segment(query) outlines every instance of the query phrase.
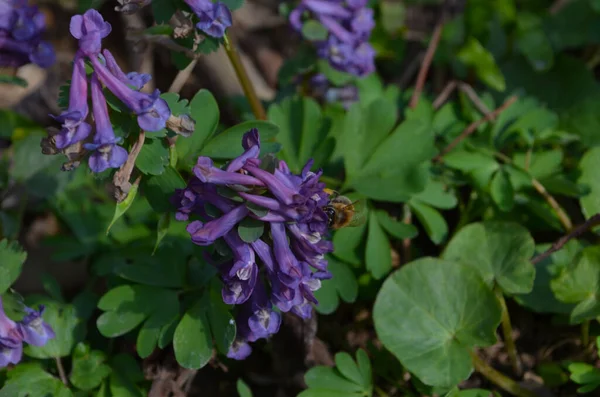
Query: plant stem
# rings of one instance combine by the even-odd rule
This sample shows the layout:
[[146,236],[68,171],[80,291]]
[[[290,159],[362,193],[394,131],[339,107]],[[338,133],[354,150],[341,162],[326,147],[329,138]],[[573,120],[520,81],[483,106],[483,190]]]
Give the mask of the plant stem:
[[61,380],[64,385],[68,386],[68,380],[61,360],[59,357],[55,357],[55,359],[59,375],[59,376]]
[[389,395],[382,389],[378,386],[376,385],[374,386],[375,390],[380,397],[389,397]]
[[581,328],[581,333],[582,345],[584,349],[589,345],[589,339],[590,320],[586,320],[582,323]]
[[522,368],[512,334],[512,327],[510,318],[503,293],[500,287],[497,284],[494,289],[498,300],[500,304],[502,312],[501,321],[502,319],[502,327],[505,346],[514,372],[517,376],[521,376],[522,372]]
[[261,102],[258,97],[242,63],[238,53],[233,45],[230,41],[227,35],[224,35],[224,48],[237,76],[254,115],[259,120],[266,120],[267,118],[265,110]]
[[471,352],[472,363],[476,371],[478,372],[494,384],[512,395],[519,397],[539,397],[533,392],[524,388],[512,379],[504,375],[493,368],[480,358],[478,354],[475,351]]
[[573,228],[572,222],[569,217],[564,210],[552,195],[548,193],[544,186],[536,179],[532,178],[532,185],[537,192],[542,196],[555,212],[560,222],[565,229],[565,231],[570,232]]

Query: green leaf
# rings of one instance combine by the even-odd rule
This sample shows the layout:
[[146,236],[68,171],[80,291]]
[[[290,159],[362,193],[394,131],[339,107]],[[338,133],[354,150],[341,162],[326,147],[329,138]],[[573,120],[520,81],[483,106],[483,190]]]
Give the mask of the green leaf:
[[155,0],[151,3],[154,19],[158,24],[163,23],[167,24],[173,15],[177,10],[175,2],[172,0]]
[[357,365],[353,359],[352,359],[351,355],[345,352],[340,352],[335,355],[335,362],[337,370],[345,377],[350,380],[357,384],[367,387],[370,385],[364,385],[363,378],[361,373]]
[[143,173],[147,175],[160,175],[164,172],[165,168],[169,163],[169,154],[168,149],[162,140],[156,139],[147,139],[144,144],[135,162],[136,167]]
[[71,383],[79,389],[84,390],[91,390],[97,388],[102,382],[111,372],[111,368],[105,364],[106,360],[106,356],[103,352],[96,350],[92,351],[88,345],[80,343],[74,348],[72,363],[72,370],[69,379]]
[[493,176],[490,187],[490,193],[493,200],[501,211],[506,212],[511,211],[514,205],[514,190],[507,172],[502,167]]
[[179,302],[176,295],[170,295],[169,300],[162,303],[152,315],[145,321],[138,334],[136,345],[136,349],[139,356],[143,358],[150,356],[156,347],[162,329],[173,321],[179,318]]
[[176,329],[173,339],[173,345],[177,362],[184,368],[199,369],[205,366],[212,356],[212,343],[211,334],[206,314],[206,309],[203,305],[204,301],[200,301],[185,313],[185,314]]
[[[122,263],[115,266],[113,272],[123,278],[132,281],[152,286],[177,288],[183,286],[185,281],[185,258],[181,255],[178,247],[163,247],[154,255],[147,253],[141,253],[135,256],[130,263]],[[164,265],[171,262],[169,267]]]
[[578,258],[571,264],[563,269],[557,278],[551,281],[550,286],[557,299],[563,302],[577,304],[573,309],[571,313],[571,318],[572,322],[577,323],[600,316],[600,302],[598,298],[600,295],[600,247],[588,247],[583,250]]
[[21,77],[8,75],[0,74],[0,84],[9,84],[18,86],[26,88],[28,85],[27,81]]
[[6,239],[1,239],[0,244],[0,294],[3,294],[14,283],[21,273],[22,267],[27,257],[27,253],[23,250],[17,242],[10,242]]
[[372,370],[370,361],[368,356],[366,352],[362,349],[358,349],[356,355],[358,366],[362,376],[364,385],[372,385]]
[[333,368],[321,366],[317,366],[308,370],[305,375],[305,382],[309,388],[330,390],[335,391],[343,391],[349,393],[360,393],[362,389],[361,385],[344,378],[341,374]]
[[596,147],[586,152],[581,161],[579,166],[581,173],[578,183],[587,185],[590,189],[589,193],[581,198],[580,201],[583,213],[587,219],[600,212],[600,178],[598,178],[598,171],[600,168],[600,147]]
[[239,395],[239,397],[253,397],[252,391],[251,390],[249,386],[240,378],[239,378],[236,383],[236,388]]
[[108,234],[110,230],[116,221],[122,217],[129,209],[133,203],[137,195],[139,184],[135,183],[131,185],[130,190],[124,200],[116,204],[115,208],[115,212],[111,221],[107,228],[106,234]]
[[251,243],[259,239],[262,235],[264,231],[264,222],[250,217],[246,217],[239,223],[238,228],[238,232],[239,236],[243,241],[247,243]]
[[561,166],[563,159],[563,151],[559,149],[552,150],[537,152],[532,152],[529,156],[525,153],[515,153],[513,156],[513,163],[518,166],[528,171],[531,176],[539,180],[553,176],[555,174],[560,172],[562,168]]
[[270,106],[268,112],[268,119],[280,127],[280,131],[277,137],[277,141],[283,145],[282,154],[282,159],[286,161],[292,170],[300,171],[304,165],[312,156],[327,135],[329,125],[325,123],[320,107],[317,102],[310,98],[296,96],[284,99],[281,103]]
[[[279,130],[279,126],[267,121],[254,120],[241,123],[222,132],[208,141],[200,153],[203,156],[207,156],[216,159],[231,159],[243,154],[242,139],[244,134],[253,128],[257,128],[260,135],[261,142],[268,142],[278,134]],[[264,152],[263,148],[261,148],[261,153]]]
[[59,282],[53,276],[48,273],[42,273],[41,276],[42,285],[44,289],[48,294],[53,299],[60,303],[66,303],[62,295],[61,288]]
[[149,394],[143,391],[137,384],[138,383],[144,381],[144,375],[134,357],[127,354],[121,353],[111,358],[111,365],[112,371],[110,377],[110,396],[127,397],[141,397]]
[[391,275],[384,283],[379,292],[374,305],[373,316],[376,332],[383,345],[399,359],[403,366],[426,384],[433,386],[453,386],[469,377],[472,371],[470,352],[474,346],[488,346],[496,342],[495,330],[500,322],[501,310],[493,293],[476,272],[464,265],[433,258],[423,258],[406,265]]
[[543,29],[541,17],[528,12],[519,12],[517,20],[517,47],[522,54],[526,57],[533,69],[537,71],[544,71],[548,70],[553,66],[554,58],[554,52],[550,40]]
[[483,47],[479,41],[475,37],[470,37],[465,45],[461,48],[457,54],[457,58],[463,63],[468,66],[473,67],[478,77],[487,85],[497,91],[503,92],[506,87],[504,77],[493,56],[487,49]]
[[302,34],[307,40],[314,41],[322,41],[326,39],[329,33],[327,29],[319,22],[315,20],[307,20],[302,26]]
[[535,267],[529,262],[535,250],[534,241],[527,229],[517,223],[491,221],[487,222],[469,224],[458,231],[448,244],[442,255],[443,259],[456,261],[467,265],[479,273],[489,286],[498,284],[506,294],[526,293],[532,291],[535,274]]
[[142,181],[143,190],[146,198],[154,210],[155,211],[161,213],[173,211],[174,209],[173,205],[169,202],[170,197],[174,194],[176,189],[182,189],[186,187],[186,182],[174,168],[167,166],[161,175],[152,176]]
[[331,314],[336,310],[339,304],[339,298],[348,303],[352,303],[356,300],[358,293],[358,283],[354,274],[347,264],[330,257],[328,257],[328,271],[332,274],[333,278],[321,281],[321,288],[313,293],[319,302],[315,309],[322,314]]
[[223,354],[227,354],[231,345],[235,339],[236,333],[236,324],[232,315],[227,305],[223,301],[221,292],[222,290],[222,284],[218,280],[214,280],[211,285],[210,292],[210,304],[208,308],[208,319],[210,323],[211,332],[215,340],[215,344],[219,352]]
[[7,379],[3,387],[0,391],[0,397],[13,397],[17,396],[38,397],[73,397],[72,392],[59,379],[44,371],[40,363],[22,363],[11,370],[7,372]]
[[418,231],[416,227],[411,224],[407,224],[403,222],[392,219],[386,211],[380,210],[376,210],[375,212],[377,216],[378,222],[383,228],[386,232],[398,239],[412,239],[418,235]]
[[125,284],[112,289],[103,296],[98,303],[98,307],[105,312],[98,318],[96,323],[99,331],[103,336],[111,338],[120,336],[130,331],[136,327],[157,310],[166,302],[174,302],[176,299],[176,291],[167,290],[148,286]]
[[454,208],[457,204],[457,199],[455,195],[448,191],[449,187],[443,183],[438,181],[430,180],[423,191],[413,196],[413,198],[421,202],[436,208],[445,209],[449,209]]
[[378,217],[373,211],[369,217],[368,233],[366,245],[366,267],[372,274],[374,278],[379,279],[387,275],[392,268],[392,264],[391,249],[389,241],[378,221]]
[[[428,125],[413,119],[403,122],[379,145],[366,163],[360,170],[357,176],[350,180],[350,184],[358,192],[368,197],[378,200],[396,202],[406,202],[410,196],[423,190],[426,186],[428,173],[424,162],[432,158],[436,152],[433,141],[433,134]],[[412,142],[408,146],[406,142]]]
[[169,232],[170,227],[171,223],[171,214],[167,213],[163,213],[160,217],[157,226],[157,236],[153,251],[153,256],[159,247],[162,240],[166,237]]
[[220,116],[218,105],[214,97],[211,92],[205,89],[201,89],[196,94],[190,103],[190,115],[196,121],[195,125],[195,129],[192,135],[186,138],[178,138],[176,144],[177,152],[179,159],[187,165],[191,165],[195,164],[201,148],[207,139],[213,135],[218,125]]
[[444,218],[440,213],[440,212],[428,205],[422,203],[418,200],[413,199],[409,202],[411,210],[415,213],[417,218],[424,228],[432,242],[439,244],[446,240],[448,233],[448,226]]
[[35,299],[35,305],[43,304],[45,308],[43,315],[44,321],[50,325],[55,333],[55,338],[50,339],[44,346],[39,346],[27,345],[24,349],[25,354],[31,357],[43,359],[69,356],[76,343],[84,339],[86,327],[84,320],[78,316],[76,307],[71,304],[62,304],[47,298]]

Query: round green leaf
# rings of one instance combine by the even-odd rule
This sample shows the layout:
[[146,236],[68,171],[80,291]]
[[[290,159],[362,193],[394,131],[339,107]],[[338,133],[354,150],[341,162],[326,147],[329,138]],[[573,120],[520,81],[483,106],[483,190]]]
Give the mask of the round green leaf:
[[406,265],[391,275],[384,283],[375,301],[373,316],[376,332],[384,346],[392,352],[408,370],[412,372],[426,384],[434,386],[452,386],[467,378],[472,370],[470,351],[474,346],[487,346],[496,342],[495,331],[500,321],[501,311],[498,303],[493,293],[477,273],[465,265],[433,258],[423,258]]
[[22,266],[28,254],[22,250],[18,243],[14,242],[10,242],[6,239],[2,239],[0,243],[0,294],[4,293],[16,280],[19,276],[21,272]]
[[105,364],[106,357],[103,352],[95,350],[91,351],[89,345],[78,344],[73,353],[72,370],[69,378],[72,384],[78,388],[84,390],[92,390],[99,386],[102,382],[111,372],[111,368]]
[[164,172],[165,168],[169,163],[169,155],[168,148],[164,145],[163,140],[155,139],[146,139],[146,140],[136,160],[135,165],[143,174],[160,175]]
[[485,222],[470,224],[461,229],[451,240],[442,255],[444,259],[457,261],[465,264],[478,271],[489,286],[498,284],[506,294],[518,294],[527,293],[532,290],[535,276],[535,267],[529,262],[535,250],[535,243],[528,230],[518,224],[510,222]]
[[238,226],[238,232],[239,236],[243,241],[247,243],[251,243],[259,239],[262,235],[264,231],[264,222],[248,217],[247,217],[242,220]]

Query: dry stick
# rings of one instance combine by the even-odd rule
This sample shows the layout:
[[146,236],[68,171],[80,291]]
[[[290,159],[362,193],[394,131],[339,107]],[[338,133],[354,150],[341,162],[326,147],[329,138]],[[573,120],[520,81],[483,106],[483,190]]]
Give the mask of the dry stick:
[[118,202],[122,202],[126,197],[132,185],[129,181],[135,165],[135,162],[144,144],[145,138],[145,131],[141,130],[139,134],[138,139],[133,145],[126,161],[116,173],[113,178],[113,182],[116,189],[115,196]]
[[564,228],[568,233],[573,227],[572,222],[569,217],[566,213],[558,203],[554,197],[548,193],[544,186],[536,179],[532,179],[532,185],[535,189],[547,202],[552,208],[555,212]]
[[502,389],[515,396],[520,397],[538,397],[535,393],[522,387],[516,382],[497,371],[483,360],[481,358],[474,350],[471,354],[472,362],[475,370],[481,374],[490,381]]
[[260,100],[257,95],[253,85],[239,56],[239,55],[234,46],[226,34],[224,37],[224,45],[225,51],[233,67],[254,115],[259,120],[266,120],[267,116],[264,108]]
[[457,88],[458,84],[456,80],[451,80],[453,81],[448,82],[446,86],[444,88],[436,98],[432,104],[432,105],[434,109],[435,110],[439,109],[448,99],[448,98],[454,91]]
[[63,366],[60,358],[59,357],[55,357],[55,359],[59,375],[59,376],[61,380],[64,385],[68,386],[68,380]]
[[578,237],[590,229],[596,226],[600,225],[600,212],[591,217],[582,224],[573,228],[570,232],[553,243],[551,247],[540,255],[538,255],[531,260],[531,263],[534,265],[540,262],[549,257],[553,253],[558,251],[564,247],[571,239]]
[[191,63],[182,70],[180,70],[171,84],[167,92],[174,93],[178,93],[183,87],[189,78],[198,62],[198,59],[195,59],[190,62]]
[[519,98],[516,96],[512,96],[507,100],[499,107],[482,118],[472,123],[456,138],[441,151],[434,159],[434,161],[440,161],[444,155],[448,153],[454,149],[458,144],[476,131],[479,126],[485,122],[491,121],[515,102]]
[[430,67],[436,50],[440,40],[443,27],[443,22],[441,21],[436,25],[423,60],[421,67],[418,74],[415,86],[409,105],[410,108],[415,108],[417,105],[421,95],[427,76]]
[[490,113],[489,109],[484,103],[474,90],[469,84],[462,82],[458,82],[458,89],[465,93],[477,108],[482,114],[486,115]]

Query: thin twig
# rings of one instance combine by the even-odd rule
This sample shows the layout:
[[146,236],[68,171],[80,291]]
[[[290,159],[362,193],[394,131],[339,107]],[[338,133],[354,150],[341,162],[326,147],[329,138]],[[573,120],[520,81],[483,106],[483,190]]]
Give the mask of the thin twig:
[[439,109],[448,99],[448,98],[454,91],[457,88],[458,84],[456,80],[453,80],[447,83],[447,84],[434,101],[432,105],[435,110]]
[[144,144],[145,138],[145,131],[141,130],[139,134],[138,139],[133,145],[126,161],[116,173],[113,178],[113,183],[115,187],[115,197],[118,203],[126,198],[128,193],[131,188],[131,184],[129,181],[135,165],[135,162]]
[[415,86],[409,105],[410,108],[415,108],[419,101],[427,76],[430,67],[441,37],[442,30],[444,24],[442,19],[436,25],[434,30],[418,74]]
[[195,58],[190,64],[183,69],[179,71],[170,86],[167,92],[174,93],[178,93],[183,87],[189,78],[198,62]]
[[553,253],[558,251],[564,247],[571,239],[578,237],[590,229],[596,226],[600,225],[600,212],[590,218],[582,224],[573,228],[570,232],[553,243],[549,249],[543,253],[535,257],[530,261],[534,265],[540,262],[549,257]]
[[497,117],[501,113],[514,103],[518,98],[517,96],[512,96],[507,100],[499,107],[492,112],[488,114],[482,118],[472,123],[456,138],[441,151],[434,159],[434,161],[440,161],[442,157],[451,151],[462,141],[475,132],[480,125]]
[[414,75],[419,69],[421,63],[425,55],[425,51],[421,51],[412,59],[404,69],[404,70],[398,81],[398,85],[402,90],[408,86]]
[[55,357],[55,359],[59,375],[59,376],[61,380],[64,385],[68,386],[68,382],[69,383],[61,360],[59,357]]
[[532,185],[537,192],[541,195],[552,208],[556,214],[564,228],[568,232],[572,230],[573,226],[572,222],[569,217],[563,209],[552,195],[548,193],[544,186],[536,179],[532,178]]
[[458,82],[458,88],[468,96],[475,106],[482,114],[487,115],[491,112],[474,90],[469,84],[462,82]]

